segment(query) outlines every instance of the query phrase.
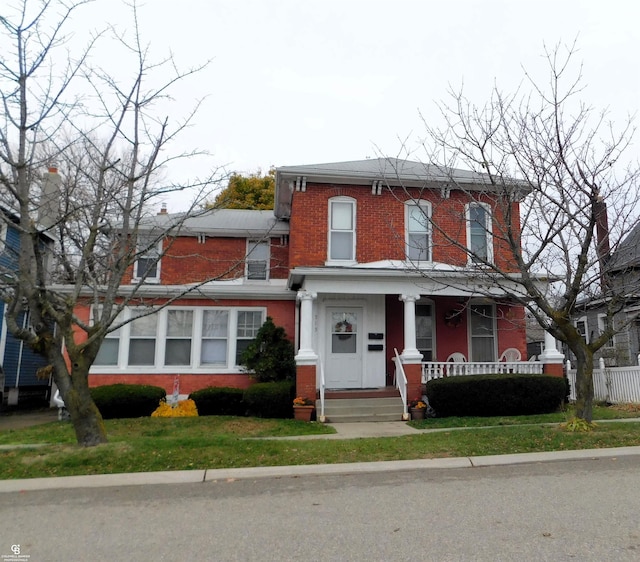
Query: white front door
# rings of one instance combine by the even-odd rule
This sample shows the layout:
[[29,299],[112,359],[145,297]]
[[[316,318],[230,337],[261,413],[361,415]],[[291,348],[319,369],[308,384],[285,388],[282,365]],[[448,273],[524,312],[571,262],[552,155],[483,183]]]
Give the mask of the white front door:
[[363,375],[362,371],[363,363],[362,350],[363,342],[362,325],[363,309],[351,307],[328,307],[326,311],[327,325],[327,347],[325,368],[326,386],[331,389],[342,388],[362,388]]

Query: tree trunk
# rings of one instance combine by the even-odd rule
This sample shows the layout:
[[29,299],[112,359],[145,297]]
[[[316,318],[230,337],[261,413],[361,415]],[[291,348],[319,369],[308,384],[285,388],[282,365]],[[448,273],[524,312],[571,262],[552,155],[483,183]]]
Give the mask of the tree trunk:
[[74,369],[71,377],[71,385],[66,394],[63,393],[63,399],[68,410],[73,424],[78,444],[87,447],[98,445],[108,441],[102,417],[91,396],[88,385],[88,373],[84,373]]
[[581,348],[573,351],[576,356],[576,417],[586,420],[588,422],[592,422],[593,397],[594,393],[593,380],[593,365],[594,367],[593,353],[587,348]]

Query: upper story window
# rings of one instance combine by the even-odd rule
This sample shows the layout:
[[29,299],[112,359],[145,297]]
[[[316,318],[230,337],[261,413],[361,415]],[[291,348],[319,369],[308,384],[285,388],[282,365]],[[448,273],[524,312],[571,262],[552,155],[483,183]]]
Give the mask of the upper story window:
[[137,242],[136,251],[139,255],[134,265],[134,279],[150,283],[158,283],[160,280],[160,271],[162,248],[162,239],[156,240],[155,236],[140,234]]
[[583,316],[576,320],[575,320],[574,324],[578,332],[582,337],[586,343],[589,343],[588,325],[586,316]]
[[406,244],[406,258],[410,261],[431,261],[431,207],[428,202],[418,201],[412,201],[405,204]]
[[492,225],[491,208],[486,204],[476,203],[467,204],[467,235],[469,254],[469,258],[472,263],[493,263],[493,246]]
[[349,198],[340,197],[329,200],[329,251],[328,253],[329,261],[347,261],[351,262],[355,261],[355,212],[356,208],[355,201]]
[[269,263],[270,249],[268,240],[247,240],[247,246],[246,269],[246,278],[250,280],[268,280]]

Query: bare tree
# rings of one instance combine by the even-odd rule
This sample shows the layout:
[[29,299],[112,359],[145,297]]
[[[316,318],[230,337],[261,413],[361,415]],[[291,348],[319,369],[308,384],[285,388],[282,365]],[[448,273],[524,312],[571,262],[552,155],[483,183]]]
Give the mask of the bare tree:
[[[192,159],[202,152],[171,152],[177,136],[189,126],[197,108],[181,119],[164,116],[172,87],[201,70],[203,66],[180,71],[171,57],[155,62],[141,38],[135,1],[131,6],[133,28],[130,37],[111,28],[93,37],[84,51],[75,60],[66,55],[64,71],[53,55],[66,45],[64,33],[72,14],[83,7],[86,1],[22,0],[0,17],[3,45],[11,45],[0,52],[0,99],[4,107],[0,129],[0,173],[2,220],[13,220],[20,236],[13,265],[1,270],[0,297],[5,302],[8,331],[48,359],[54,379],[69,410],[79,444],[90,446],[107,441],[102,419],[89,393],[88,374],[106,335],[120,326],[119,315],[128,302],[146,303],[139,291],[149,271],[171,244],[172,236],[180,231],[183,221],[199,211],[221,179],[217,170],[200,180],[177,183],[164,178],[169,165],[180,159]],[[95,42],[110,40],[113,58],[128,65],[123,77],[86,62]],[[170,220],[154,216],[169,194],[182,191],[192,202],[189,209]],[[133,264],[144,257],[146,269],[138,272],[139,283],[120,289],[126,274],[130,283]],[[92,319],[78,318],[77,305],[92,306]],[[25,307],[30,313],[30,327],[22,327],[16,320]],[[85,92],[83,99],[74,97],[74,92]]]
[[[449,179],[451,186],[464,193],[464,201],[474,201],[488,209],[490,220],[465,215],[462,199],[451,218],[461,225],[458,233],[439,228],[440,220],[430,220],[434,243],[446,245],[458,257],[470,278],[469,293],[491,295],[491,287],[498,287],[506,298],[525,306],[545,330],[567,346],[576,358],[576,416],[590,422],[592,416],[594,355],[624,324],[612,322],[615,315],[624,308],[626,291],[615,285],[607,274],[607,259],[637,222],[639,165],[623,160],[635,131],[630,117],[618,131],[608,120],[606,112],[598,113],[578,99],[583,91],[582,69],[575,70],[576,45],[545,50],[550,79],[543,85],[525,72],[523,91],[528,83],[530,92],[505,95],[495,86],[490,101],[480,108],[469,101],[461,91],[450,90],[450,101],[439,105],[445,125],[436,129],[425,122],[426,138],[422,143],[427,155],[423,160]],[[587,341],[571,321],[578,302],[597,297],[606,305],[607,327],[596,338]],[[472,183],[462,183],[450,173],[455,168],[476,172]],[[481,238],[492,240],[488,245],[473,242],[473,230]],[[470,227],[472,240],[468,241],[464,231]],[[608,230],[607,212],[614,218]]]

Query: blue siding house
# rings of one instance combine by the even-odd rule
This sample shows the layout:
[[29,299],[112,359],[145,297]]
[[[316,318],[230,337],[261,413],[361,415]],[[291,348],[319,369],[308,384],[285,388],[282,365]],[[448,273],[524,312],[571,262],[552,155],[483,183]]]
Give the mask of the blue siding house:
[[[0,392],[2,392],[2,404],[16,405],[20,402],[33,398],[46,400],[50,394],[51,380],[39,380],[36,375],[38,369],[47,365],[46,359],[35,353],[26,345],[22,341],[15,338],[8,332],[5,316],[6,304],[0,300],[0,364],[2,368],[0,372],[4,372],[4,383],[0,373]],[[17,269],[17,251],[19,247],[19,239],[15,216],[6,210],[0,209],[3,216],[0,219],[0,280],[3,273],[8,275],[13,270]],[[18,318],[18,323],[26,328],[29,324],[29,316],[28,311],[24,311]]]

